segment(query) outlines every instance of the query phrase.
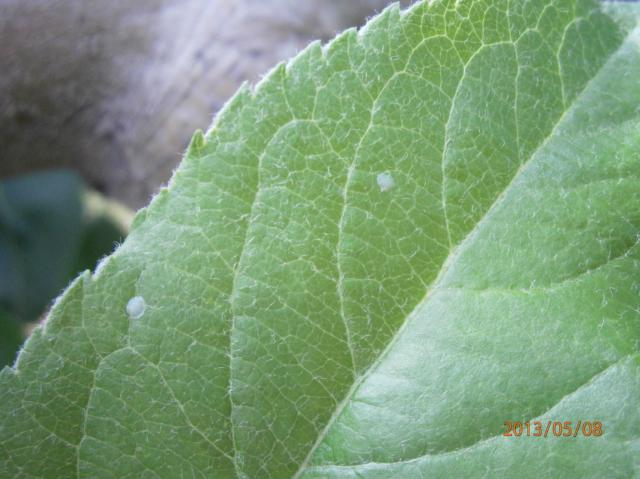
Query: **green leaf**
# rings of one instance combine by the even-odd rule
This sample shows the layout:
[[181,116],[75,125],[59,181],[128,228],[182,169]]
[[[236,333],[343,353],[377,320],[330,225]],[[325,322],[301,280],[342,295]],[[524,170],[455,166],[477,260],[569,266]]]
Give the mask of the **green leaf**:
[[9,313],[0,307],[0,364],[3,366],[13,364],[18,351],[25,338],[21,330],[21,324]]
[[[231,100],[207,134],[196,134],[174,179],[136,218],[130,237],[95,273],[80,276],[59,300],[44,326],[29,339],[14,368],[2,371],[0,395],[1,477],[306,477],[632,477],[640,474],[640,175],[640,36],[635,8],[579,2],[497,1],[419,3],[404,14],[392,6],[359,32],[348,30],[324,48],[315,43],[286,65],[279,66],[252,91],[245,87]],[[602,421],[603,437],[503,437],[503,422],[535,420]]]
[[12,365],[27,334],[44,315],[54,299],[79,272],[95,266],[101,258],[113,251],[115,242],[122,240],[127,227],[116,223],[118,219],[124,220],[123,213],[95,193],[88,194],[77,174],[66,170],[49,170],[11,178],[0,181],[0,366]]
[[46,307],[79,271],[72,268],[80,241],[82,225],[82,181],[76,174],[65,170],[54,170],[11,178],[0,183],[0,278],[0,303],[20,321],[33,321],[42,315]]
[[85,269],[94,267],[101,257],[113,251],[115,242],[121,240],[126,229],[114,223],[114,216],[101,211],[93,213],[85,197],[89,196],[79,176],[68,169],[37,172],[0,181],[0,309],[4,308],[12,320],[31,322],[41,318],[52,301],[77,274]]

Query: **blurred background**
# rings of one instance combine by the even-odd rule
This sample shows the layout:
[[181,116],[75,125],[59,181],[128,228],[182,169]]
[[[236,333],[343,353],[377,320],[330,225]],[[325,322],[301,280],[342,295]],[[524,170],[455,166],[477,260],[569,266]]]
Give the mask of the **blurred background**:
[[95,268],[96,263],[126,237],[133,211],[144,205],[170,177],[196,128],[206,130],[213,116],[243,81],[255,82],[279,61],[291,57],[316,38],[326,41],[348,27],[358,26],[387,5],[388,0],[142,0],[131,2],[121,0],[0,0],[0,365],[11,364],[22,341],[43,317],[53,300],[80,271]]

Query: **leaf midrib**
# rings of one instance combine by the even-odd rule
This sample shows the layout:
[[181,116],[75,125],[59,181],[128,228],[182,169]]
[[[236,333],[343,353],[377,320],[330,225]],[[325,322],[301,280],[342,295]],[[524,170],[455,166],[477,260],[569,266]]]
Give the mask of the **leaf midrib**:
[[[419,461],[426,458],[433,458],[464,453],[477,447],[483,445],[503,436],[503,434],[499,433],[480,439],[469,445],[441,452],[423,454],[419,456],[395,461],[383,462],[369,462],[357,464],[335,465],[321,465],[309,468],[319,470],[329,468],[349,469],[370,466],[391,466],[401,464],[407,464]],[[547,415],[563,402],[588,387],[610,371],[611,369],[620,365],[631,358],[640,358],[639,354],[636,352],[624,355],[608,364],[572,390],[543,411],[532,417],[524,418],[522,422],[533,422]]]

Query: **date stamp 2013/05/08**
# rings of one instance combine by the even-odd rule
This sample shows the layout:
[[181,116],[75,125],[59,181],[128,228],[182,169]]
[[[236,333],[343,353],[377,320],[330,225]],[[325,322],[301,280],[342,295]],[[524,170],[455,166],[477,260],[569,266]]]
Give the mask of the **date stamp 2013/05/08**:
[[575,422],[571,421],[549,421],[530,421],[525,422],[513,421],[504,421],[505,430],[502,436],[511,437],[571,437],[575,438],[580,435],[584,437],[601,437],[604,433],[604,426],[601,421],[585,421],[579,420]]

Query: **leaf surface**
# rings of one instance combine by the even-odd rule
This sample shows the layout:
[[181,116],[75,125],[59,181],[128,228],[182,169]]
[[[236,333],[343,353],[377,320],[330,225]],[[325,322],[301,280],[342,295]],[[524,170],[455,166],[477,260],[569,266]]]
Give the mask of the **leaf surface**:
[[[348,30],[324,48],[315,43],[286,65],[279,66],[252,91],[245,87],[231,100],[207,134],[196,134],[174,179],[137,217],[128,240],[94,273],[79,277],[59,300],[43,329],[34,332],[13,369],[2,371],[0,415],[3,477],[499,477],[504,476],[631,477],[640,471],[640,300],[640,110],[640,58],[636,8],[578,2],[496,2],[421,2],[406,12],[391,7],[360,31]],[[606,426],[603,438],[501,437],[504,421],[533,420],[600,421]],[[126,315],[131,298],[144,314]]]

